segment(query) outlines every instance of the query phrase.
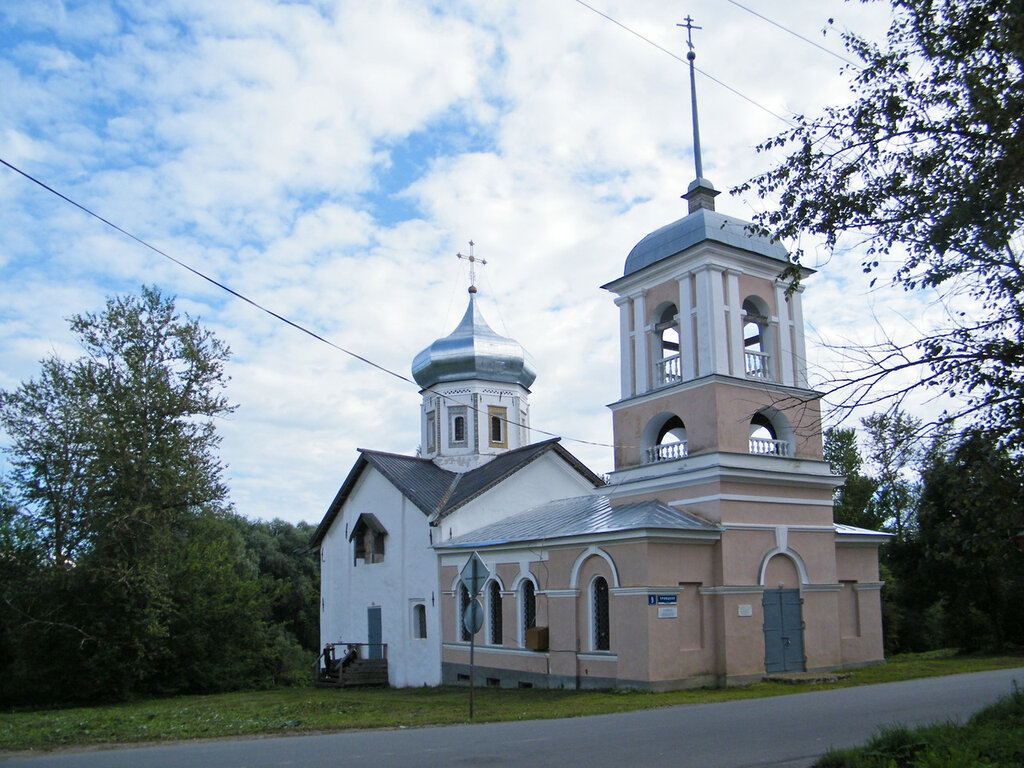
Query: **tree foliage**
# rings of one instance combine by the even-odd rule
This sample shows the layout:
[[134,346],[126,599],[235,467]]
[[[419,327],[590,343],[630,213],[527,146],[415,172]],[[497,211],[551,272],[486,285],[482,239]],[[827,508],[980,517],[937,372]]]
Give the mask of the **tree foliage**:
[[921,421],[896,408],[892,413],[879,412],[863,419],[862,423],[868,438],[868,460],[873,469],[877,485],[871,501],[873,513],[899,540],[904,540],[916,524],[916,510],[920,487],[919,479],[921,455]]
[[[882,46],[848,33],[844,42],[862,64],[848,69],[854,100],[848,105],[828,108],[818,117],[796,117],[796,128],[765,143],[761,149],[781,148],[790,154],[782,164],[742,186],[780,203],[759,217],[758,224],[775,235],[795,238],[808,231],[824,237],[825,245],[834,249],[846,232],[862,237],[864,272],[882,275],[907,290],[935,289],[949,311],[949,322],[906,344],[894,340],[854,352],[858,366],[832,383],[842,405],[878,404],[888,394],[922,385],[955,394],[961,404],[945,415],[948,420],[975,414],[994,436],[1024,444],[1024,275],[1021,232],[1024,221],[1024,5],[997,0],[891,0],[895,16]],[[887,387],[894,373],[901,383]]]
[[[305,657],[280,605],[291,573],[281,564],[272,573],[263,570],[267,558],[247,533],[247,525],[232,512],[219,458],[215,421],[234,410],[223,393],[228,348],[195,320],[177,314],[173,300],[145,287],[140,295],[109,299],[103,312],[73,316],[69,324],[82,343],[84,356],[69,362],[54,357],[43,361],[39,376],[0,396],[0,425],[9,437],[10,476],[0,484],[0,675],[5,681],[0,701],[10,703],[121,698],[139,693],[199,692],[274,684],[306,673]],[[293,545],[300,533],[281,522],[273,530],[304,569],[311,557]]]
[[845,484],[835,492],[833,511],[835,522],[880,531],[885,521],[877,512],[872,502],[879,481],[862,473],[863,461],[857,442],[856,430],[852,428],[829,428],[824,434],[824,459],[829,462],[832,473],[845,477]]
[[919,570],[928,580],[931,594],[943,603],[947,639],[965,651],[1000,648],[1010,644],[1024,645],[1024,619],[1019,608],[1024,589],[1024,554],[1017,541],[1024,528],[1024,473],[1019,460],[980,433],[972,431],[965,433],[953,450],[933,452],[924,473],[924,486],[919,514]]

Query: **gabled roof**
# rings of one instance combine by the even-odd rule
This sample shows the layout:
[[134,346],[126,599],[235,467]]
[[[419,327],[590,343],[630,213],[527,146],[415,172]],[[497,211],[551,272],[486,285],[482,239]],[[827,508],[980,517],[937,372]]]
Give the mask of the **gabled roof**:
[[670,507],[656,500],[613,506],[607,496],[591,495],[551,501],[520,514],[488,525],[437,545],[438,548],[471,548],[504,545],[552,539],[640,530],[680,531],[712,535],[718,534],[721,529],[717,526],[682,510]]
[[442,469],[428,459],[361,449],[358,458],[313,536],[311,546],[314,550],[318,547],[367,466],[371,466],[381,474],[428,517],[440,518],[447,515],[486,492],[546,453],[554,452],[595,487],[603,484],[603,480],[589,469],[559,444],[558,437],[501,454],[482,466],[461,474]]

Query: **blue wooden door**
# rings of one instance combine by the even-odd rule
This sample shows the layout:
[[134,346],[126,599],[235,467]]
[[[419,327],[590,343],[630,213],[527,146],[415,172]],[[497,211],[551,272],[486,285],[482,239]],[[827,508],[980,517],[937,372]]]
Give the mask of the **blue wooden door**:
[[372,606],[368,608],[368,639],[367,658],[372,659],[378,659],[382,658],[382,631],[381,606]]
[[763,597],[765,652],[765,668],[767,673],[779,673],[805,670],[803,635],[802,602],[798,589],[765,590]]

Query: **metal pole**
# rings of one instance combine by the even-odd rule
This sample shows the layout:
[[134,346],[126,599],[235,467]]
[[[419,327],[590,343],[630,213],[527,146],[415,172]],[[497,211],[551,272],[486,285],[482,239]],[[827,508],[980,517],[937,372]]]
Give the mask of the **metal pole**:
[[[469,719],[472,720],[474,715],[474,681],[475,675],[474,666],[475,634],[472,622],[469,627],[471,636],[470,655],[470,686],[469,709]],[[477,581],[478,560],[474,557],[472,561],[472,583],[475,589]],[[471,602],[469,608],[470,612],[473,612],[473,602],[475,602],[476,596],[475,594],[471,596]]]

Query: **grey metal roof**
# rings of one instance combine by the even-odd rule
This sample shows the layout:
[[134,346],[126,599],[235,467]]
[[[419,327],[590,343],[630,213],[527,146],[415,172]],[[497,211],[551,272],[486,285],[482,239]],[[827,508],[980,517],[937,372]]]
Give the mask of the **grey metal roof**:
[[458,478],[458,474],[441,468],[428,459],[359,449],[361,456],[394,485],[422,511],[429,515],[437,508]]
[[441,382],[462,381],[475,379],[520,385],[528,389],[536,378],[536,369],[530,354],[515,340],[498,335],[488,326],[476,304],[475,293],[470,293],[469,305],[460,323],[451,334],[434,342],[415,356],[412,365],[412,376],[423,389]]
[[701,209],[647,235],[632,250],[625,261],[624,276],[637,272],[657,262],[677,254],[706,240],[714,241],[771,258],[789,264],[788,251],[778,241],[752,234],[748,229],[749,223],[706,209]]
[[686,512],[655,501],[650,501],[613,506],[607,496],[597,494],[551,501],[515,516],[497,522],[444,542],[441,547],[465,548],[501,545],[532,541],[637,530],[665,530],[716,533],[720,531],[718,527]]
[[360,454],[313,536],[311,545],[314,549],[320,544],[366,466],[372,466],[379,472],[426,515],[446,515],[487,491],[547,452],[555,452],[592,485],[599,486],[603,484],[602,480],[559,444],[558,437],[501,454],[482,466],[461,474],[442,469],[428,459],[362,449],[358,449]]
[[857,536],[892,537],[893,534],[858,527],[844,524],[834,523],[835,532],[839,535]]

